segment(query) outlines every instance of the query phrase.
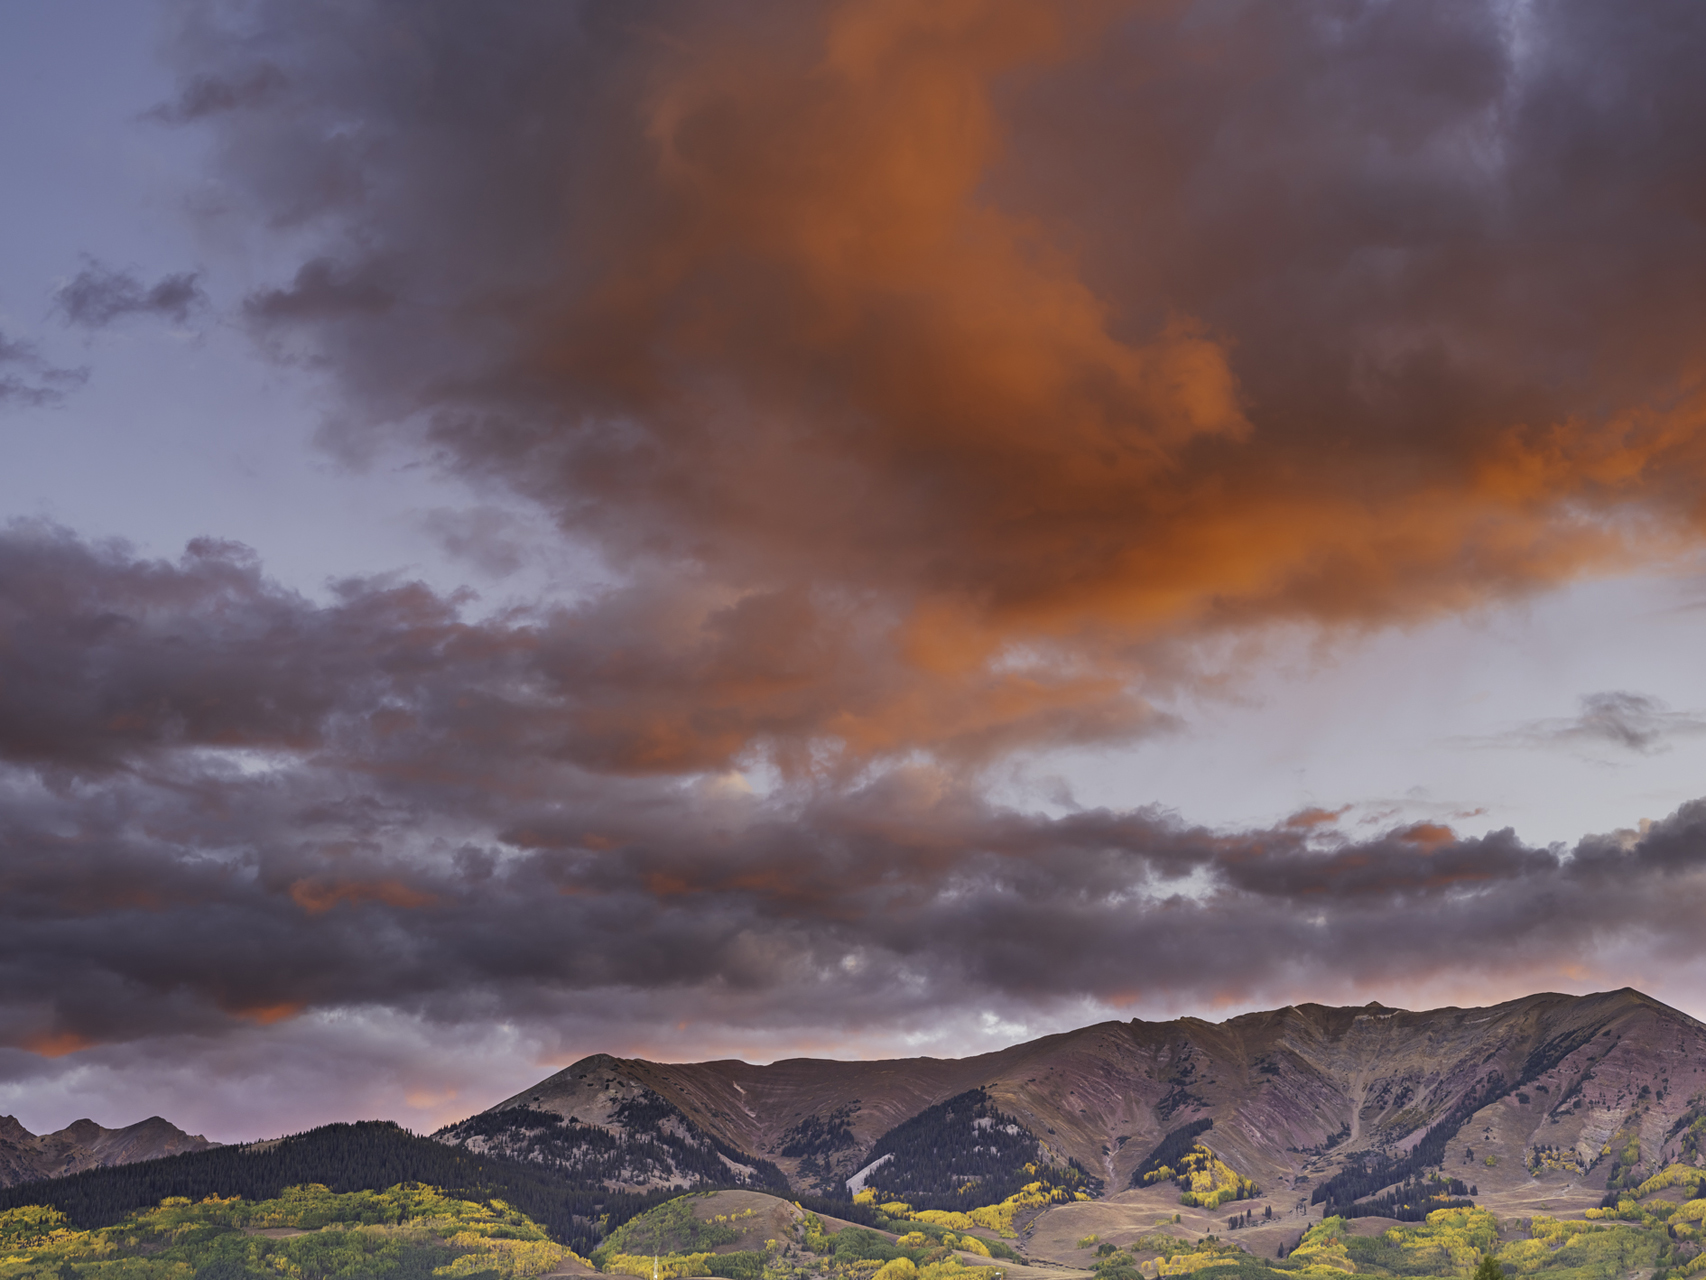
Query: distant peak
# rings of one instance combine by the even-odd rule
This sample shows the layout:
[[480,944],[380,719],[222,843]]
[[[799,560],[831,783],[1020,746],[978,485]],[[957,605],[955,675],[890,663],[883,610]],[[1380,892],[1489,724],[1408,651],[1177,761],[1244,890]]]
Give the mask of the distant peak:
[[611,1070],[618,1069],[621,1065],[620,1060],[609,1054],[599,1053],[582,1058],[573,1063],[565,1070],[572,1071]]

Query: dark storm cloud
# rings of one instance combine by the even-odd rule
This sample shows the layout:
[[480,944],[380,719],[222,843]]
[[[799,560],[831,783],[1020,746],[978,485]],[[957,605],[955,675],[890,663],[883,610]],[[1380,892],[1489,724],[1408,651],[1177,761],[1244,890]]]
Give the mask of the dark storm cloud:
[[[4,763],[0,768],[0,1042],[50,1055],[171,1035],[214,1037],[319,1011],[385,1007],[443,1026],[614,1019],[612,1001],[635,1018],[839,1033],[929,1017],[933,1010],[1132,999],[1145,990],[1188,999],[1300,995],[1355,972],[1362,981],[1568,968],[1633,941],[1684,964],[1704,958],[1696,921],[1706,902],[1706,801],[1639,832],[1583,839],[1573,850],[1530,848],[1508,830],[1473,840],[1425,823],[1355,840],[1323,821],[1233,832],[1192,826],[1159,809],[1044,816],[994,807],[971,785],[931,766],[896,769],[856,786],[803,783],[758,799],[728,777],[685,787],[674,779],[610,775],[573,746],[581,713],[561,664],[573,617],[461,622],[454,603],[397,582],[347,583],[333,603],[318,606],[270,585],[242,549],[201,543],[172,566],[27,526],[0,538]],[[63,691],[51,713],[27,700],[43,684]]]
[[23,340],[10,338],[0,331],[0,405],[41,406],[59,402],[71,391],[83,385],[88,379],[88,370],[56,367],[45,360],[34,345]]
[[206,305],[206,298],[198,283],[197,273],[180,273],[165,276],[149,287],[132,274],[92,261],[56,293],[56,303],[66,323],[88,329],[103,328],[124,317],[136,315],[155,315],[183,324],[192,311]]

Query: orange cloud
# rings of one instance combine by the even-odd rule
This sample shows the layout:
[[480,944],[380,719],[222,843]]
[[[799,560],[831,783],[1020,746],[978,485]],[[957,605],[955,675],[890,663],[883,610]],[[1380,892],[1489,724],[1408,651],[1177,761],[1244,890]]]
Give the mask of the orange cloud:
[[24,1038],[20,1043],[25,1050],[48,1058],[58,1058],[93,1047],[100,1042],[69,1031],[35,1033]]
[[435,904],[438,900],[435,895],[414,890],[396,880],[322,882],[310,879],[300,879],[290,886],[290,897],[304,910],[311,914],[323,913],[342,903],[378,902],[390,906],[407,909],[417,909]]
[[[745,20],[724,4],[673,6],[666,35],[603,27],[570,37],[541,17],[535,76],[429,124],[341,83],[334,59],[294,68],[290,147],[237,112],[220,119],[262,206],[348,161],[324,150],[359,98],[372,134],[415,140],[386,152],[384,196],[323,194],[327,240],[291,283],[253,299],[255,323],[314,343],[351,397],[348,433],[410,417],[451,465],[506,480],[608,555],[623,581],[552,628],[445,630],[456,653],[508,652],[553,668],[560,704],[529,706],[543,748],[600,771],[716,772],[761,755],[789,774],[842,772],[916,754],[975,765],[1024,748],[1127,740],[1162,728],[1155,693],[1194,679],[1196,641],[1296,622],[1350,630],[1428,619],[1679,556],[1706,534],[1706,435],[1700,245],[1678,234],[1676,173],[1692,171],[1692,154],[1623,153],[1610,172],[1558,172],[1580,122],[1522,97],[1547,77],[1524,77],[1478,6],[1359,12],[1347,28],[1240,6],[1211,14],[1168,0],[1041,4],[1011,0],[841,0]],[[519,72],[478,43],[421,30],[450,80],[508,86]],[[1500,166],[1446,163],[1498,119]],[[441,708],[479,741],[491,706],[470,692]],[[1657,137],[1638,102],[1594,100],[1631,131]],[[1582,34],[1557,14],[1549,51]],[[1618,28],[1637,63],[1644,33]],[[481,196],[444,201],[445,181]]]
[[1456,833],[1448,826],[1433,823],[1421,822],[1400,829],[1394,833],[1397,838],[1428,850],[1451,844],[1457,840]]
[[1352,808],[1348,804],[1332,810],[1315,807],[1302,809],[1287,818],[1285,826],[1295,828],[1308,828],[1332,825]]
[[[654,539],[677,533],[729,577],[837,582],[874,591],[893,613],[893,631],[849,641],[822,607],[796,608],[769,642],[791,660],[748,681],[712,667],[676,716],[627,704],[603,710],[590,731],[627,737],[618,758],[638,770],[712,767],[765,736],[754,722],[788,705],[771,743],[797,734],[832,739],[857,760],[919,748],[974,758],[1030,743],[1129,736],[1147,727],[1141,704],[1125,702],[1136,645],[1282,617],[1361,626],[1455,610],[1624,566],[1677,542],[1675,523],[1617,519],[1626,503],[1657,513],[1688,500],[1666,474],[1706,475],[1699,406],[1633,407],[1612,418],[1451,421],[1494,410],[1441,404],[1433,438],[1392,432],[1346,386],[1327,389],[1340,414],[1370,418],[1295,429],[1283,405],[1251,402],[1240,382],[1240,360],[1267,360],[1250,335],[1197,322],[1173,305],[1147,330],[1129,316],[1156,306],[1084,271],[1084,225],[1026,215],[991,197],[992,179],[1009,174],[1011,81],[1073,75],[1114,20],[1167,13],[1154,5],[1041,6],[978,0],[928,8],[874,0],[831,6],[820,24],[775,37],[711,20],[685,51],[659,57],[642,110],[650,164],[610,206],[622,220],[594,228],[607,271],[539,336],[544,376],[604,387],[637,409],[669,457],[611,474],[599,505],[639,514]],[[1160,202],[1181,198],[1169,174],[1139,175]],[[998,188],[1021,208],[1029,191],[1010,180]],[[1420,413],[1436,388],[1414,391]]]
[[285,1001],[272,1003],[249,1005],[225,1003],[222,1007],[233,1016],[264,1026],[268,1026],[294,1018],[307,1008],[307,1001]]

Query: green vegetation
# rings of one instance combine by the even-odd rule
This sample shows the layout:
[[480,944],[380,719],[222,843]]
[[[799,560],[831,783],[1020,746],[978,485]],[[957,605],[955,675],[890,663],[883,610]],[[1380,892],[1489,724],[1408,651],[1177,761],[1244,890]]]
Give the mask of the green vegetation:
[[446,1196],[480,1202],[499,1197],[543,1227],[552,1239],[585,1254],[595,1247],[604,1234],[644,1209],[681,1194],[676,1189],[627,1194],[552,1168],[473,1152],[411,1134],[389,1121],[328,1126],[266,1144],[217,1148],[0,1189],[0,1210],[41,1204],[61,1212],[75,1228],[88,1230],[116,1224],[138,1209],[151,1208],[170,1196],[199,1202],[213,1195],[259,1201],[279,1198],[290,1186],[321,1184],[338,1193],[382,1190],[406,1182],[440,1187]]
[[690,1197],[683,1197],[628,1222],[592,1259],[606,1274],[624,1274],[650,1280],[655,1262],[660,1280],[679,1280],[684,1277],[719,1276],[735,1280],[784,1280],[820,1277],[836,1280],[995,1280],[995,1270],[964,1264],[954,1255],[958,1252],[1019,1260],[1007,1247],[931,1224],[907,1222],[891,1224],[908,1228],[896,1242],[869,1228],[854,1226],[831,1232],[817,1214],[806,1211],[794,1227],[781,1238],[766,1240],[765,1249],[716,1254],[708,1249],[737,1238],[738,1218],[691,1223]]
[[1176,1166],[1164,1164],[1144,1175],[1144,1183],[1150,1183],[1170,1179],[1183,1189],[1179,1201],[1184,1205],[1213,1209],[1226,1202],[1251,1198],[1260,1193],[1257,1185],[1233,1170],[1206,1147],[1198,1143],[1180,1157]]
[[1370,1216],[1389,1217],[1405,1222],[1422,1222],[1430,1212],[1451,1208],[1472,1208],[1471,1188],[1460,1180],[1433,1173],[1424,1178],[1418,1175],[1379,1196],[1341,1207],[1340,1216],[1350,1218]]
[[718,1276],[733,1280],[763,1280],[769,1254],[765,1251],[735,1251],[722,1254],[708,1252],[629,1255],[620,1253],[605,1255],[602,1268],[607,1274],[630,1275],[645,1280],[650,1280],[655,1271],[660,1280],[675,1280],[679,1277]]
[[604,1257],[618,1253],[644,1255],[707,1252],[738,1239],[747,1220],[757,1217],[755,1209],[736,1215],[718,1215],[702,1220],[692,1213],[692,1202],[697,1196],[679,1196],[636,1217],[611,1232],[592,1255],[595,1263]]
[[1235,1245],[1226,1243],[1211,1235],[1194,1242],[1166,1233],[1156,1232],[1143,1235],[1123,1246],[1101,1245],[1093,1267],[1098,1280],[1137,1280],[1144,1275],[1143,1267],[1134,1259],[1137,1254],[1156,1254],[1152,1271],[1161,1276],[1181,1276],[1212,1269],[1214,1280],[1228,1280],[1242,1269],[1249,1268],[1252,1275],[1271,1275],[1269,1268]]
[[1169,1132],[1150,1154],[1133,1172],[1131,1186],[1140,1187],[1171,1179],[1182,1189],[1180,1200],[1185,1205],[1213,1209],[1229,1201],[1250,1198],[1260,1193],[1258,1186],[1229,1167],[1207,1147],[1194,1140],[1213,1126],[1212,1118],[1203,1118]]
[[1152,1176],[1162,1169],[1174,1167],[1189,1153],[1197,1147],[1196,1138],[1213,1127],[1213,1118],[1202,1118],[1169,1132],[1134,1170],[1130,1186],[1140,1187],[1161,1179]]
[[855,1199],[855,1207],[874,1206],[884,1215],[876,1224],[884,1230],[902,1230],[917,1226],[930,1230],[954,1229],[962,1232],[980,1226],[1009,1238],[1016,1236],[1015,1221],[1017,1214],[1027,1209],[1091,1198],[1076,1175],[1076,1167],[1050,1169],[1028,1164],[1024,1169],[1034,1180],[1022,1185],[1014,1193],[995,1203],[951,1210],[917,1209],[905,1201],[891,1201],[876,1205],[876,1192],[862,1191]]
[[1482,1280],[1490,1261],[1505,1275],[1558,1280],[1607,1280],[1635,1266],[1651,1265],[1660,1252],[1659,1237],[1578,1222],[1562,1222],[1542,1216],[1532,1220],[1526,1239],[1501,1243],[1498,1220],[1488,1211],[1471,1207],[1432,1211],[1421,1224],[1396,1226],[1372,1238],[1349,1235],[1344,1218],[1333,1216],[1309,1229],[1286,1257],[1267,1266],[1274,1276],[1302,1273],[1323,1280],[1348,1274],[1408,1277],[1469,1276]]
[[[499,1197],[480,1201],[416,1184],[401,1184],[382,1191],[336,1192],[322,1185],[298,1186],[267,1200],[173,1197],[107,1226],[82,1230],[51,1206],[22,1206],[0,1213],[0,1280],[259,1280],[359,1280],[504,1280],[541,1275],[576,1255],[551,1239],[541,1225]],[[1706,1272],[1706,1197],[1675,1203],[1660,1193],[1698,1188],[1701,1170],[1679,1164],[1649,1178],[1610,1210],[1590,1210],[1593,1221],[1565,1221],[1541,1215],[1522,1222],[1518,1239],[1501,1238],[1498,1219],[1479,1207],[1442,1209],[1374,1236],[1352,1236],[1339,1215],[1313,1225],[1282,1259],[1261,1259],[1213,1235],[1192,1242],[1157,1230],[1120,1247],[1086,1236],[1079,1247],[1096,1247],[1095,1280],[1137,1280],[1211,1273],[1210,1280],[1341,1280],[1345,1277],[1471,1277],[1482,1280],[1606,1280],[1648,1270],[1656,1280],[1680,1280]],[[613,1229],[590,1262],[609,1275],[651,1276],[655,1254],[661,1280],[714,1275],[729,1280],[997,1280],[993,1268],[965,1265],[958,1253],[1019,1260],[1005,1245],[972,1235],[970,1215],[925,1210],[912,1217],[882,1219],[901,1234],[895,1241],[866,1226],[831,1230],[816,1213],[806,1212],[762,1249],[716,1253],[749,1231],[760,1211],[698,1217],[692,1194],[672,1199]]]
[[1376,1236],[1351,1236],[1345,1218],[1335,1215],[1311,1227],[1288,1253],[1276,1260],[1260,1260],[1211,1235],[1193,1245],[1168,1236],[1148,1236],[1096,1262],[1099,1280],[1131,1280],[1126,1272],[1138,1268],[1133,1255],[1152,1250],[1160,1254],[1155,1271],[1160,1277],[1206,1272],[1214,1280],[1340,1280],[1349,1275],[1381,1277],[1471,1277],[1475,1280],[1612,1280],[1639,1271],[1651,1271],[1654,1280],[1678,1280],[1706,1273],[1706,1197],[1678,1204],[1646,1197],[1701,1175],[1697,1168],[1677,1167],[1653,1178],[1641,1199],[1627,1198],[1614,1210],[1588,1210],[1598,1221],[1566,1221],[1543,1215],[1520,1221],[1518,1239],[1501,1239],[1500,1223],[1491,1212],[1472,1206],[1431,1211],[1421,1223],[1397,1225]]
[[328,1280],[345,1278],[499,1280],[540,1275],[577,1256],[551,1240],[540,1226],[499,1199],[480,1204],[416,1184],[403,1184],[381,1192],[335,1193],[319,1185],[292,1188],[278,1198],[258,1202],[211,1197],[196,1203],[177,1196],[101,1229],[77,1230],[61,1212],[38,1205],[0,1212],[0,1280],[73,1277],[83,1280],[236,1280],[252,1277]]
[[550,1239],[541,1226],[500,1199],[478,1202],[412,1183],[384,1190],[337,1193],[322,1185],[295,1187],[262,1202],[213,1196],[196,1203],[179,1196],[100,1228],[79,1231],[58,1209],[30,1205],[0,1212],[0,1280],[260,1280],[509,1280],[542,1275],[571,1260],[613,1275],[652,1276],[654,1263],[662,1280],[709,1275],[736,1280],[866,1280],[885,1272],[890,1280],[997,1280],[992,1268],[964,1265],[956,1252],[1019,1260],[1005,1245],[919,1223],[898,1244],[872,1229],[854,1226],[830,1232],[819,1216],[805,1211],[782,1239],[768,1239],[764,1248],[715,1253],[752,1227],[759,1210],[700,1218],[692,1212],[695,1195],[677,1197],[618,1227],[589,1261]]

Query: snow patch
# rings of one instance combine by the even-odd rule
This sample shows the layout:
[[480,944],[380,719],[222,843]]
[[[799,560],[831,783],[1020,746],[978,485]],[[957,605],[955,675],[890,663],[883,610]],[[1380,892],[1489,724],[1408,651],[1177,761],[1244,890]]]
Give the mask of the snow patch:
[[865,1188],[866,1181],[872,1173],[893,1159],[893,1152],[879,1158],[863,1168],[846,1180],[846,1186],[849,1192],[856,1195]]

